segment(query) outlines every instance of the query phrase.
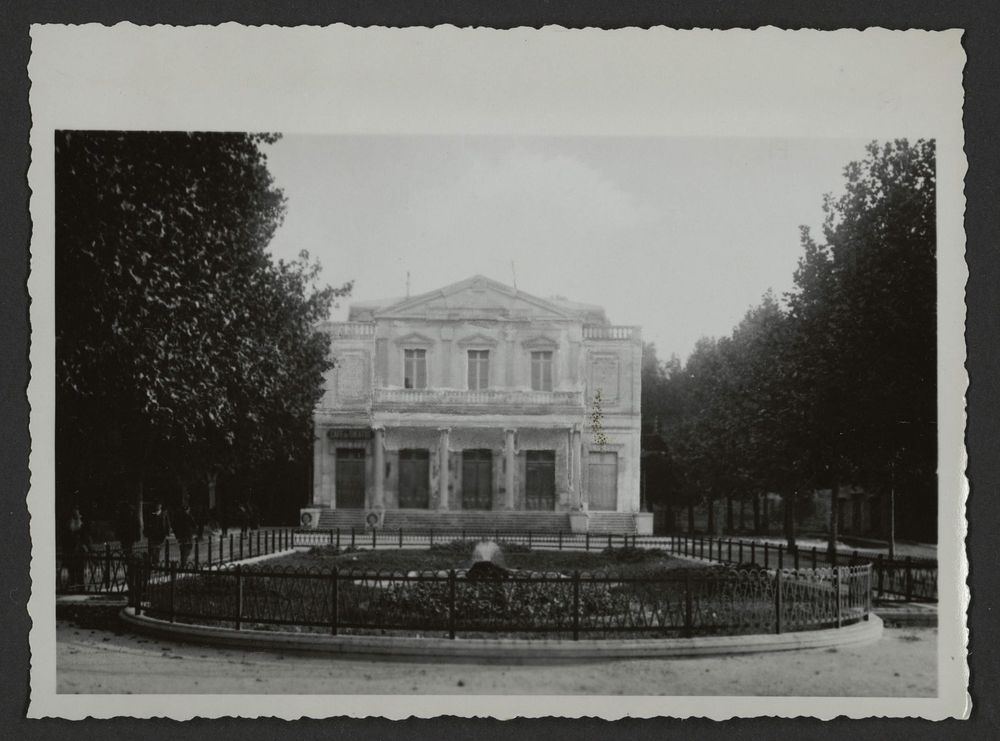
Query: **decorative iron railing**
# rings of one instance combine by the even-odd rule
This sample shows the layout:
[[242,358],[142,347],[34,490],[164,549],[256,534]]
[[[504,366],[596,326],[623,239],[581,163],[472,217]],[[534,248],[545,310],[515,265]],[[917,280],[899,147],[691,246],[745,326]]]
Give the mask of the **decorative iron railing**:
[[[76,554],[56,554],[56,594],[123,594],[129,591],[129,564],[135,560],[168,563],[182,555],[182,545],[175,540],[166,540],[160,548],[151,550],[145,543],[126,551],[116,544],[105,543]],[[210,534],[194,540],[184,549],[185,564],[192,564],[195,568],[230,563],[289,550],[294,547],[295,533],[291,528],[270,528],[218,535]]]
[[749,564],[761,566],[766,569],[786,569],[817,568],[871,563],[873,569],[873,588],[876,599],[915,602],[935,602],[937,598],[937,565],[935,561],[908,558],[892,560],[870,551],[842,551],[832,554],[821,548],[788,548],[785,544],[698,536],[673,535],[669,536],[638,535],[633,533],[581,533],[473,528],[409,529],[345,528],[324,530],[298,530],[294,537],[297,546],[333,545],[337,547],[380,548],[426,547],[452,539],[493,540],[499,543],[513,543],[539,549],[574,550],[590,551],[614,547],[660,548],[671,554],[734,565]]
[[229,566],[196,569],[136,562],[136,590],[129,601],[137,613],[169,621],[228,626],[240,630],[294,626],[298,630],[340,634],[385,634],[398,633],[455,637],[498,636],[585,638],[618,637],[661,637],[782,632],[838,627],[868,618],[870,609],[871,565],[800,571],[718,568],[708,570],[680,569],[647,578],[606,573],[573,574],[521,572],[474,578],[468,570],[409,572],[317,570]]

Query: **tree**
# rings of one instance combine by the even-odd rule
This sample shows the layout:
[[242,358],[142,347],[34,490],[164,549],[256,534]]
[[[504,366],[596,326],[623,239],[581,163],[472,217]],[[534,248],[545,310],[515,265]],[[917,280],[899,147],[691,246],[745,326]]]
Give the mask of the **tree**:
[[217,133],[110,132],[56,132],[56,294],[57,448],[63,474],[57,486],[65,496],[82,482],[109,487],[120,496],[129,489],[141,504],[146,478],[159,471],[172,471],[182,477],[207,476],[274,456],[289,456],[311,438],[311,411],[322,389],[322,373],[329,367],[328,340],[315,325],[327,316],[332,300],[349,292],[351,286],[315,288],[318,268],[307,259],[275,264],[265,251],[284,214],[284,195],[274,184],[259,145],[275,141],[275,136]]
[[[814,479],[831,487],[835,499],[840,482],[859,481],[873,488],[895,487],[900,472],[906,479],[918,520],[933,524],[936,456],[936,395],[935,142],[898,140],[881,146],[872,142],[864,159],[846,166],[844,194],[824,200],[823,243],[814,240],[807,229],[802,230],[803,253],[789,302],[795,330],[796,390],[806,409]],[[831,548],[836,535],[837,506],[831,506]],[[924,526],[922,535],[932,537],[932,527]]]

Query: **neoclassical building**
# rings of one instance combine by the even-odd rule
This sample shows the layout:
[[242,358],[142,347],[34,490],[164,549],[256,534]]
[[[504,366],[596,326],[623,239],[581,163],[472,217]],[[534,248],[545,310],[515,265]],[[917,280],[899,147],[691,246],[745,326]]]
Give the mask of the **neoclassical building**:
[[533,296],[480,275],[423,295],[352,304],[347,322],[327,324],[335,366],[327,375],[325,393],[316,410],[312,506],[307,520],[327,526],[361,523],[378,512],[383,527],[501,523],[505,527],[563,528],[571,525],[597,530],[648,530],[652,519],[639,514],[641,333],[638,327],[611,325],[599,306]]

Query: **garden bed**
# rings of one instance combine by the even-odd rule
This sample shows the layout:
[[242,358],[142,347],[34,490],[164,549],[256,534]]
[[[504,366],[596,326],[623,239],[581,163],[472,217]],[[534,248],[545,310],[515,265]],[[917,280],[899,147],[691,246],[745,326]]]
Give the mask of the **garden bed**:
[[[522,545],[501,545],[501,556],[498,562],[510,569],[561,573],[569,576],[575,571],[586,573],[602,572],[628,576],[653,576],[681,569],[700,571],[716,571],[721,568],[671,556],[659,549],[616,548],[595,552],[531,550]],[[467,568],[473,561],[472,555],[476,542],[457,540],[420,549],[396,549],[374,550],[338,549],[331,546],[314,547],[308,551],[287,554],[268,561],[269,566],[328,570],[343,569],[405,573]]]

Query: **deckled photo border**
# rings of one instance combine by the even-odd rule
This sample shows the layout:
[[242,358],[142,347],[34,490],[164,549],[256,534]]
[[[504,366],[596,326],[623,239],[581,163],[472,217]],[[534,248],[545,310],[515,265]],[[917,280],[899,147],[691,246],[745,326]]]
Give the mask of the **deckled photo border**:
[[[278,717],[379,716],[606,717],[702,716],[719,719],[742,716],[917,716],[934,719],[967,715],[965,507],[965,320],[964,153],[961,31],[890,31],[672,30],[460,29],[456,28],[246,27],[231,22],[220,26],[174,27],[35,25],[31,29],[31,276],[31,488],[27,499],[32,520],[31,669],[30,717]],[[939,691],[937,698],[654,697],[394,696],[391,704],[379,696],[195,695],[116,696],[55,693],[55,610],[50,585],[55,551],[51,513],[54,493],[53,131],[57,129],[144,129],[274,131],[292,133],[580,135],[635,136],[929,137],[937,140],[938,185],[939,531],[940,595],[938,643]],[[505,74],[502,87],[489,84],[498,68]]]

